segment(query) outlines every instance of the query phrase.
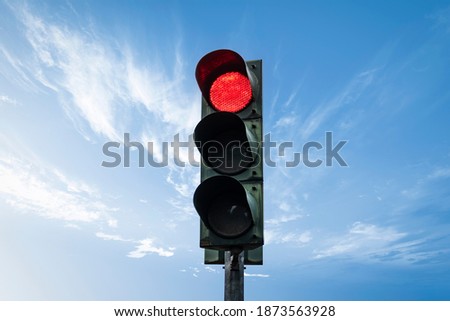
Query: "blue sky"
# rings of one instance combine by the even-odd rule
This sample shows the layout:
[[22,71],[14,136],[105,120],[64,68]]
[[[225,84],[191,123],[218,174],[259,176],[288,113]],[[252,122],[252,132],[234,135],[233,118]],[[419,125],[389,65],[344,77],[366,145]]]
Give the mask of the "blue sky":
[[[200,118],[200,94],[193,75],[198,60],[209,51],[224,48],[235,50],[248,60],[263,59],[264,132],[275,142],[292,141],[295,146],[283,156],[272,155],[278,166],[265,168],[265,230],[264,265],[246,267],[246,300],[450,300],[450,52],[450,1],[284,1],[1,1],[0,14],[0,300],[223,300],[223,269],[219,266],[203,266],[203,251],[199,247],[199,218],[192,205],[192,195],[199,182],[199,167],[177,167],[172,158],[167,168],[139,167],[137,151],[131,153],[131,167],[102,168],[102,145],[109,141],[122,141],[125,132],[135,141],[154,142],[152,157],[160,160],[162,142],[171,141],[176,133],[186,140]],[[309,141],[325,142],[325,132],[333,132],[333,142],[347,141],[340,153],[349,166],[283,167]],[[323,150],[310,156],[323,159]]]

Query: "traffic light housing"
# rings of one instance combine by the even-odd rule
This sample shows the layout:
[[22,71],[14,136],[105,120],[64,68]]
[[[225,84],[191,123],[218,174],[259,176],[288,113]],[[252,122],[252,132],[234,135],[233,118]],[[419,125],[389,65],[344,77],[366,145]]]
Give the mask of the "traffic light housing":
[[262,152],[262,60],[245,62],[240,55],[233,51],[223,49],[208,53],[199,62],[196,69],[196,79],[202,94],[202,118],[194,130],[194,141],[201,155],[201,182],[194,194],[194,205],[201,219],[200,236],[200,246],[206,250],[204,263],[207,263],[207,257],[214,257],[213,264],[221,260],[223,251],[246,250],[246,257],[251,257],[253,262],[262,262],[263,228],[263,175]]

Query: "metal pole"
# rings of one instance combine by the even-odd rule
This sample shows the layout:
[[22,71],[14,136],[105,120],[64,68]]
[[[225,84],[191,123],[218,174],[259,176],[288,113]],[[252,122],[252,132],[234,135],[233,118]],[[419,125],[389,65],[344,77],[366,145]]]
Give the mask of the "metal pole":
[[244,301],[244,251],[225,251],[225,275],[224,298],[225,301]]

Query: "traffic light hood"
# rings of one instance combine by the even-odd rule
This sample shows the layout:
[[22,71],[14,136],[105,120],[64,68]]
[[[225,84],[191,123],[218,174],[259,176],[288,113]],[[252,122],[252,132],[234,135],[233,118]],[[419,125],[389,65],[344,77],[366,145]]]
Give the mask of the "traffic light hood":
[[252,101],[256,94],[257,85],[257,81],[253,74],[247,70],[247,65],[241,56],[232,50],[224,49],[220,49],[207,54],[198,62],[195,73],[196,80],[204,98],[211,107],[218,111],[239,112],[245,109]]

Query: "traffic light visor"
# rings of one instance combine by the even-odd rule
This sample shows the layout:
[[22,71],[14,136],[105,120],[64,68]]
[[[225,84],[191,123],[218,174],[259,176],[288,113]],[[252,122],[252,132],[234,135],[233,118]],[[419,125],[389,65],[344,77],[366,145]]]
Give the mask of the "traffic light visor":
[[252,84],[247,71],[245,62],[241,56],[235,52],[230,50],[223,49],[211,52],[204,56],[199,62],[196,69],[196,79],[203,96],[211,107],[218,111],[223,111],[236,113],[241,111],[249,105],[253,97]]

